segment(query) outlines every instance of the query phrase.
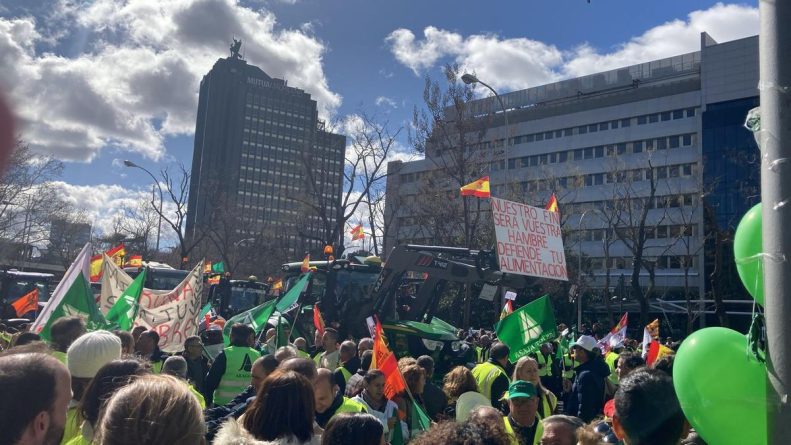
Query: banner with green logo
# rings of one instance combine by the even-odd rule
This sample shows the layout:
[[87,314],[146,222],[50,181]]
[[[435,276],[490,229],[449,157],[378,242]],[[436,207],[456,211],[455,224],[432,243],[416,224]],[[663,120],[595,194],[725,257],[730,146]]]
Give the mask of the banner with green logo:
[[553,309],[548,295],[545,295],[516,310],[499,322],[496,328],[497,338],[510,348],[509,360],[514,363],[520,358],[540,349],[541,344],[554,340],[558,336]]

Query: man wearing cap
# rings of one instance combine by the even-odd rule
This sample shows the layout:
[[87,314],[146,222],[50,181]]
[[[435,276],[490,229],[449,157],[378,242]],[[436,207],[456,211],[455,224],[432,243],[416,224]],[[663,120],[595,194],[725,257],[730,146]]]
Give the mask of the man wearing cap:
[[510,382],[505,367],[508,363],[509,349],[507,345],[498,342],[493,345],[491,349],[489,358],[486,362],[479,364],[472,369],[472,374],[478,385],[479,392],[491,400],[492,406],[497,407]]
[[505,429],[509,435],[512,445],[539,445],[543,432],[543,427],[537,416],[538,400],[536,388],[532,383],[526,381],[518,380],[510,384],[508,391],[508,396],[509,414],[503,418]]
[[571,346],[575,361],[579,363],[575,370],[576,374],[571,390],[564,404],[565,414],[578,417],[587,423],[593,420],[597,415],[601,414],[604,403],[605,389],[605,380],[610,373],[610,369],[602,358],[595,339],[590,336],[582,335]]

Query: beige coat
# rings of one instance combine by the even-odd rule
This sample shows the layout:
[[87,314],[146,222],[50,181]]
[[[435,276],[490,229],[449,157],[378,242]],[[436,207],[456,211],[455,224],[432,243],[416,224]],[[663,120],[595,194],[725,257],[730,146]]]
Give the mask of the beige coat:
[[318,435],[314,435],[311,440],[304,442],[299,441],[296,437],[284,438],[277,439],[273,441],[267,441],[256,439],[235,419],[228,419],[221,427],[214,439],[213,445],[320,445],[322,438]]

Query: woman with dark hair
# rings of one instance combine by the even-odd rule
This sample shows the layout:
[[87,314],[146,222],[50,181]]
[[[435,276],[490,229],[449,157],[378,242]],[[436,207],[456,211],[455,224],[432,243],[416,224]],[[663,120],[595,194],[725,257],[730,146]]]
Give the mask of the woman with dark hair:
[[342,413],[332,418],[324,432],[321,443],[323,445],[385,445],[384,430],[383,426],[377,418],[369,414],[362,414]]
[[456,408],[459,397],[463,394],[469,392],[478,392],[477,382],[469,369],[463,366],[457,366],[443,377],[443,391],[446,395],[448,399],[448,404],[442,414],[442,417],[452,420],[456,419]]
[[256,398],[239,419],[229,419],[218,432],[212,444],[216,445],[259,444],[284,445],[320,445],[320,436],[314,435],[313,430],[315,415],[315,404],[312,383],[302,375],[291,371],[278,371],[274,372],[264,380]]
[[383,427],[385,440],[390,441],[392,438],[394,428],[398,425],[402,428],[403,437],[406,437],[407,425],[399,421],[398,416],[398,407],[396,403],[386,398],[384,393],[385,379],[383,372],[377,369],[371,369],[365,373],[363,380],[363,391],[358,395],[352,399],[364,405],[369,413],[379,420]]
[[118,390],[131,382],[134,377],[148,374],[146,367],[140,360],[130,358],[113,360],[100,368],[96,375],[88,386],[78,407],[78,411],[84,420],[81,427],[81,434],[69,441],[67,445],[88,445],[92,442],[94,435],[94,430],[98,423],[100,411],[107,400],[115,394]]

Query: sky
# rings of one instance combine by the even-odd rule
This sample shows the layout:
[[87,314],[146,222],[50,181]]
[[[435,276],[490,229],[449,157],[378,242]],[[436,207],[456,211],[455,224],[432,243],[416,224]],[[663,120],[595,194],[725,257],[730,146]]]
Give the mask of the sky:
[[[199,82],[218,58],[226,57],[232,38],[241,38],[244,58],[268,73],[310,93],[318,103],[320,117],[342,131],[362,113],[390,123],[393,128],[408,127],[414,107],[420,107],[425,76],[440,79],[443,64],[456,62],[502,93],[698,50],[702,30],[721,42],[758,34],[757,1],[734,3],[685,0],[643,1],[611,0],[533,0],[474,2],[466,0],[105,0],[4,0],[0,5],[0,88],[10,99],[20,122],[20,136],[35,149],[65,161],[64,173],[57,185],[63,196],[85,210],[96,226],[106,228],[119,209],[149,195],[152,179],[141,171],[122,166],[125,158],[154,171],[176,163],[191,164]],[[397,157],[412,157],[404,130]]]

